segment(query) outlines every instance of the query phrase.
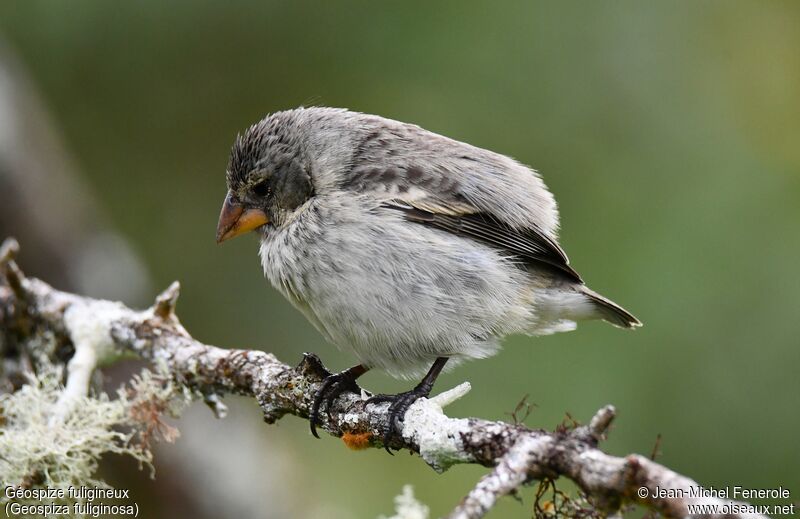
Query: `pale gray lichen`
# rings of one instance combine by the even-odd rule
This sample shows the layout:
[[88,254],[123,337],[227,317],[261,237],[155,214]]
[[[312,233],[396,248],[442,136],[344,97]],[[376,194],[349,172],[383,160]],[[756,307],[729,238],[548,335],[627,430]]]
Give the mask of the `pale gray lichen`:
[[[166,425],[160,418],[161,414],[176,415],[193,396],[163,376],[146,370],[134,377],[129,386],[120,389],[117,399],[113,400],[105,393],[75,397],[75,411],[64,415],[60,421],[53,425],[51,418],[56,414],[64,389],[61,384],[63,368],[43,364],[38,375],[30,375],[27,383],[14,393],[0,395],[0,480],[3,484],[28,488],[63,489],[66,493],[69,488],[92,487],[108,488],[107,484],[95,476],[100,458],[108,452],[131,457],[153,471],[150,440],[154,438],[173,440],[177,437],[177,430]],[[0,503],[7,501],[4,493],[0,498]]]
[[64,323],[77,352],[84,347],[93,351],[98,364],[110,362],[116,359],[122,353],[109,333],[114,322],[130,314],[130,312],[122,303],[102,300],[93,300],[89,302],[78,301],[70,305],[64,312]]
[[104,393],[93,397],[80,397],[78,404],[81,412],[69,414],[58,426],[51,426],[49,422],[63,389],[60,383],[62,370],[51,366],[36,376],[31,376],[28,383],[14,393],[0,395],[3,425],[0,432],[0,479],[4,484],[29,487],[47,487],[65,490],[69,487],[90,486],[106,486],[104,482],[93,477],[102,454],[110,452],[130,456],[144,464],[150,464],[152,456],[148,450],[130,443],[130,434],[119,431],[117,426],[131,422],[125,400],[111,400]]
[[112,324],[124,316],[128,310],[120,303],[98,300],[87,303],[82,301],[73,303],[64,311],[64,322],[75,351],[67,366],[67,383],[49,420],[52,427],[63,421],[76,408],[79,401],[88,394],[91,377],[96,366],[111,362],[120,356],[121,352],[116,346],[110,334]]
[[377,519],[428,519],[430,512],[429,507],[425,505],[416,499],[413,493],[413,488],[410,484],[403,487],[402,493],[394,498],[395,506],[395,515],[388,517],[382,515]]
[[469,421],[465,419],[458,419],[447,417],[444,413],[442,407],[465,395],[470,389],[470,384],[466,382],[435,397],[429,399],[423,398],[412,404],[405,416],[402,435],[407,440],[419,446],[419,454],[435,471],[442,472],[448,469],[452,465],[469,461],[469,455],[464,452],[461,438],[463,434],[468,433],[470,428]]

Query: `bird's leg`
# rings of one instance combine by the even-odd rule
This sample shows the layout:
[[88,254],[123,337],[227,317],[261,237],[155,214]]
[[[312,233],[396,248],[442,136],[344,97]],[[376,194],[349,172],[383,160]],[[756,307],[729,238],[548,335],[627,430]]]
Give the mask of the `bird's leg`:
[[394,437],[401,436],[402,432],[401,424],[408,409],[418,399],[429,395],[437,378],[444,367],[448,359],[447,357],[438,357],[428,372],[419,384],[411,390],[406,392],[393,395],[376,395],[368,399],[368,403],[373,403],[390,402],[389,410],[389,420],[387,429],[384,434],[383,441],[385,450],[391,454],[389,448],[389,444]]
[[316,393],[309,416],[310,425],[310,429],[313,435],[318,439],[319,437],[316,431],[316,425],[319,421],[320,416],[319,414],[323,401],[330,418],[330,409],[335,398],[345,392],[350,391],[360,395],[360,389],[355,380],[369,370],[360,364],[336,374],[328,374],[324,379],[320,388]]

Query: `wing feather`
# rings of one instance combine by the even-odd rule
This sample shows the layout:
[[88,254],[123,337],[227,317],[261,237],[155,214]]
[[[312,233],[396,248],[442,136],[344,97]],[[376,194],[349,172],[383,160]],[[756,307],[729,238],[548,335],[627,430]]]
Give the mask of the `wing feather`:
[[400,200],[390,200],[381,205],[385,207],[401,211],[409,221],[431,226],[454,234],[469,237],[511,253],[527,262],[543,263],[553,267],[574,281],[583,282],[580,276],[569,264],[568,257],[558,244],[538,229],[530,228],[522,231],[511,228],[485,212],[464,212],[462,207],[460,213],[449,207],[442,207],[440,212],[434,209],[435,205],[429,199],[422,208],[416,204]]

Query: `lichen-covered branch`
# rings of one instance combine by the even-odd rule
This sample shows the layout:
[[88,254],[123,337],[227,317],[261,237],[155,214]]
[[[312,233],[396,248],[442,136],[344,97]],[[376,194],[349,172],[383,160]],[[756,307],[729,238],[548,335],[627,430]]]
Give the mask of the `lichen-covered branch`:
[[[0,345],[14,343],[19,351],[27,333],[45,330],[56,337],[56,342],[74,346],[75,354],[69,364],[66,400],[86,390],[88,375],[97,363],[109,363],[119,356],[133,354],[166,366],[175,381],[205,395],[207,403],[219,414],[225,414],[219,396],[229,392],[257,399],[267,423],[273,423],[288,414],[307,419],[313,398],[327,372],[315,355],[306,353],[298,366],[290,366],[264,351],[219,348],[197,341],[182,327],[174,311],[179,288],[175,283],[162,293],[151,308],[138,312],[123,305],[59,291],[41,280],[25,277],[13,261],[16,248],[14,241],[6,241],[0,250]],[[613,513],[626,503],[637,503],[670,517],[688,516],[690,504],[719,504],[719,516],[726,502],[710,498],[659,498],[656,489],[685,491],[686,496],[701,492],[697,483],[641,456],[614,457],[597,448],[615,415],[613,406],[602,407],[588,425],[549,432],[515,424],[471,418],[452,418],[445,415],[441,408],[470,390],[468,383],[434,397],[417,401],[405,416],[402,438],[394,439],[390,447],[418,453],[434,470],[443,471],[456,463],[473,463],[493,468],[460,503],[450,517],[481,518],[499,498],[534,480],[564,476],[575,482],[599,511]],[[321,429],[344,440],[352,448],[379,447],[387,421],[387,404],[368,404],[364,395],[345,393],[333,402],[329,414],[323,413]],[[747,514],[726,514],[731,517]]]

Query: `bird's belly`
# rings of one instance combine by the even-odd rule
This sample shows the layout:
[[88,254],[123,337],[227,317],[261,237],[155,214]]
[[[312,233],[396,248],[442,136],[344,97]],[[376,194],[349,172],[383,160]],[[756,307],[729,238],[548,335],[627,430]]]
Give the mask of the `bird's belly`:
[[331,226],[320,226],[312,238],[307,229],[268,240],[262,246],[262,259],[266,273],[272,284],[297,306],[332,343],[354,353],[360,362],[370,367],[379,367],[399,376],[413,376],[425,371],[436,357],[473,358],[485,357],[497,351],[497,337],[510,333],[524,331],[531,321],[530,281],[525,273],[508,262],[492,249],[468,240],[399,220],[390,215],[382,217],[370,214]]

